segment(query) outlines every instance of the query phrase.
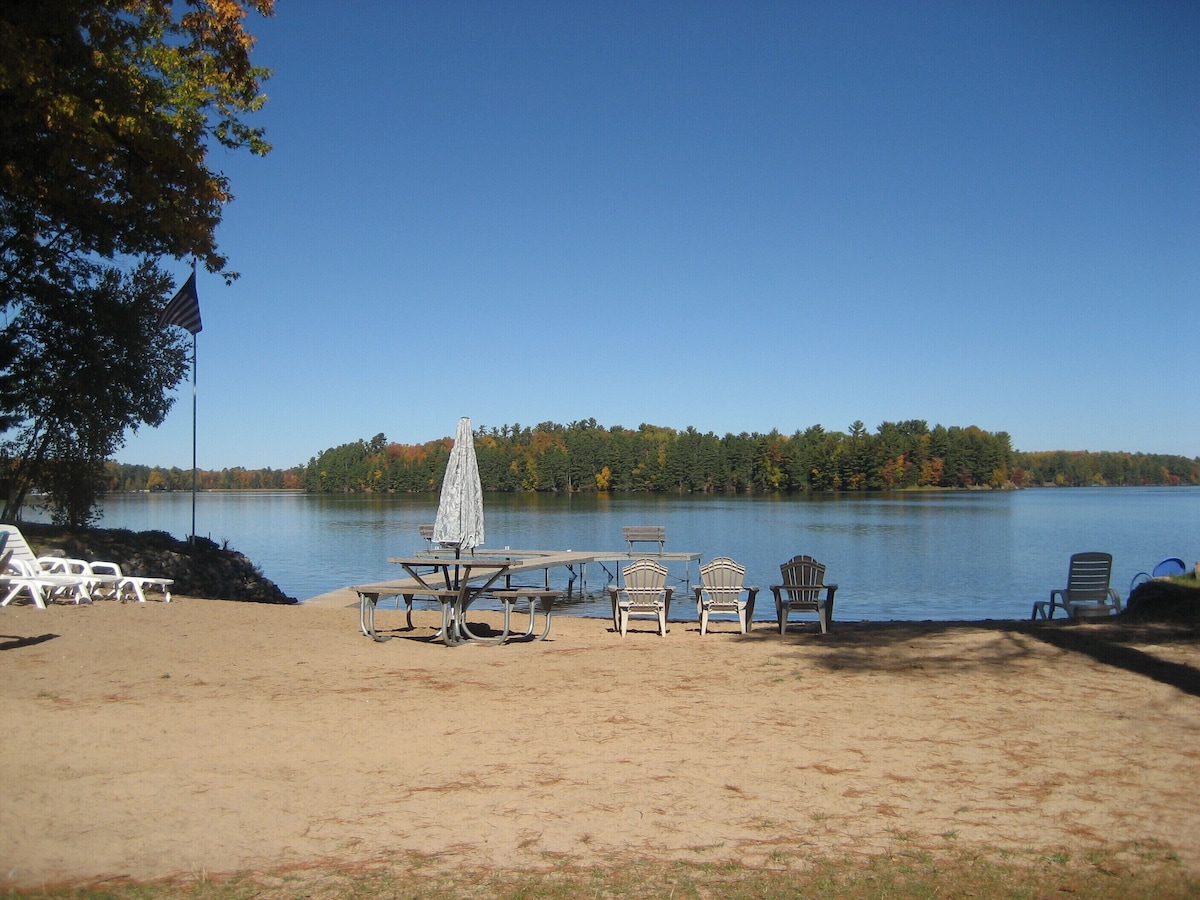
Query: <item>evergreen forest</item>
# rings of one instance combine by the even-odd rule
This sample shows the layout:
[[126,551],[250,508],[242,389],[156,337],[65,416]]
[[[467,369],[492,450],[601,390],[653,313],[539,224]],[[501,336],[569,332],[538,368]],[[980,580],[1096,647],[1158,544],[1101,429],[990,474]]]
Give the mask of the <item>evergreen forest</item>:
[[[484,491],[509,492],[815,492],[917,489],[1006,489],[1040,486],[1200,485],[1200,458],[1123,452],[1055,451],[1023,452],[1014,450],[1007,432],[989,432],[974,426],[929,427],[923,419],[884,423],[871,433],[858,420],[845,432],[827,431],[818,424],[790,435],[750,433],[718,435],[644,424],[635,429],[601,426],[592,419],[564,424],[477,426],[474,440]],[[453,440],[449,437],[417,445],[393,443],[382,434],[327,449],[304,465],[285,470],[226,469],[196,473],[200,490],[296,490],[332,493],[417,493],[438,491]],[[193,471],[107,463],[109,491],[191,490]]]

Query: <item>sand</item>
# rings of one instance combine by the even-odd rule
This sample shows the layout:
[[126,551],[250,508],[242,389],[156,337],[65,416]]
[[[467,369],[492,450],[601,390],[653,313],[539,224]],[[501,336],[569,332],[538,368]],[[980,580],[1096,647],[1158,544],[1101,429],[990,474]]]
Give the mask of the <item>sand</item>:
[[550,867],[563,862],[600,863],[620,854],[769,865],[798,865],[811,855],[884,852],[901,844],[947,853],[970,848],[1045,854],[1145,848],[1177,855],[1187,870],[1200,873],[1200,646],[1170,629],[1131,632],[1113,625],[1034,626],[1029,623],[845,624],[822,638],[811,624],[782,638],[766,625],[743,637],[728,620],[702,639],[695,622],[677,621],[664,639],[644,620],[623,640],[606,621],[557,616],[547,642],[449,648],[428,642],[436,614],[422,609],[410,633],[401,614],[381,609],[377,623],[398,638],[378,644],[359,633],[357,610],[341,598],[291,607],[181,598],[172,603],[0,608],[0,718],[4,735],[0,774],[0,874],[3,886],[270,870],[293,865],[357,864],[421,853],[427,866]]

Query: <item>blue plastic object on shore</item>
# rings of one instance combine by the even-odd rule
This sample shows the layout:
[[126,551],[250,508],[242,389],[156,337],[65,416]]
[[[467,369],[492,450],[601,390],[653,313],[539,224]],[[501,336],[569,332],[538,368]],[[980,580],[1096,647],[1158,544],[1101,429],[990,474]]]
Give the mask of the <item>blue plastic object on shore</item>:
[[1175,557],[1170,557],[1159,562],[1150,573],[1140,572],[1131,580],[1130,593],[1139,583],[1162,577],[1171,577],[1181,575],[1186,572],[1186,567],[1182,559]]

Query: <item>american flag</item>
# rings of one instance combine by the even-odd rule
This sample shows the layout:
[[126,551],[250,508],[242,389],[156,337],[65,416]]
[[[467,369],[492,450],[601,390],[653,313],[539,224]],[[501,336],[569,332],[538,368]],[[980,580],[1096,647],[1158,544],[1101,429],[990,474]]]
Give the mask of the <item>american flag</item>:
[[158,326],[175,325],[182,327],[194,335],[202,330],[202,325],[195,279],[195,271],[160,313],[157,322]]

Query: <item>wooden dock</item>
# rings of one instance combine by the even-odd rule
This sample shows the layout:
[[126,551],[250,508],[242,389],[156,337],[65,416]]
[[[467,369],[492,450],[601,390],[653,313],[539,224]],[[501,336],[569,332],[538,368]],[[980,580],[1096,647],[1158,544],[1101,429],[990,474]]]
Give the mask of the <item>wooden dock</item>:
[[[508,548],[498,549],[475,548],[473,556],[480,559],[509,559],[515,561],[508,571],[508,576],[543,570],[545,585],[549,586],[550,568],[566,568],[570,582],[580,579],[582,592],[586,593],[587,578],[586,568],[589,563],[598,563],[605,571],[608,583],[619,579],[620,564],[643,558],[652,558],[665,564],[680,563],[684,564],[684,576],[675,578],[686,585],[690,583],[690,564],[701,559],[700,552],[654,552],[547,550],[517,549]],[[454,550],[430,549],[418,552],[418,556],[442,559],[454,559]]]
[[[701,559],[700,552],[631,553],[626,551],[600,551],[497,549],[476,548],[473,552],[464,555],[478,559],[513,560],[505,575],[506,584],[511,585],[514,576],[541,571],[543,585],[549,589],[551,569],[562,568],[568,572],[568,596],[573,592],[574,583],[579,580],[581,594],[587,594],[587,564],[598,563],[606,573],[606,583],[619,580],[620,564],[646,557],[665,563],[684,563],[684,577],[673,576],[681,583],[690,585],[690,564]],[[383,597],[422,593],[423,588],[415,581],[408,577],[390,581],[352,587],[356,591],[369,591]],[[430,549],[418,552],[418,556],[434,559],[455,559],[454,550]]]

